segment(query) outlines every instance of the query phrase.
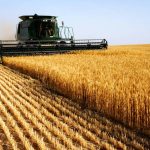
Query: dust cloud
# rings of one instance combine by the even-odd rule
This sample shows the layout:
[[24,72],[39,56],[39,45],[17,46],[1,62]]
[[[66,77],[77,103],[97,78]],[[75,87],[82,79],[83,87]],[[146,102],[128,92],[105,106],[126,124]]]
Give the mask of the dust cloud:
[[0,40],[15,40],[15,34],[16,30],[15,32],[16,29],[15,24],[14,24],[10,22],[4,21],[0,23]]

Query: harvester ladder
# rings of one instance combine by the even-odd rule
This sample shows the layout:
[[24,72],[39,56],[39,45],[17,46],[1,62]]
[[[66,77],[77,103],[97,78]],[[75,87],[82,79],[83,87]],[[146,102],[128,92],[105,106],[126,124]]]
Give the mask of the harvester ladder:
[[62,26],[60,26],[59,29],[60,32],[59,33],[61,38],[69,39],[73,39],[74,38],[74,34],[73,29],[72,27]]

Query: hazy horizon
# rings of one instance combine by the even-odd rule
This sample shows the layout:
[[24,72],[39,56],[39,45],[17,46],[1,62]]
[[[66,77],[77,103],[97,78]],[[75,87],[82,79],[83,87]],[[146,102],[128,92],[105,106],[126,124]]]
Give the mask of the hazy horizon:
[[127,0],[122,2],[118,0],[114,1],[106,0],[107,1],[97,0],[92,1],[90,0],[86,0],[81,1],[77,0],[72,2],[68,0],[64,1],[59,0],[55,1],[47,0],[43,1],[37,0],[28,1],[30,0],[23,1],[15,0],[11,1],[5,0],[1,0],[0,11],[1,14],[0,19],[0,40],[8,40],[15,39],[16,26],[20,20],[18,17],[24,15],[34,15],[35,13],[39,15],[51,15],[58,16],[58,21],[61,26],[61,21],[65,21],[64,22],[66,26],[72,26],[74,30],[75,35],[75,39],[94,39],[103,38],[107,39],[110,45],[114,45],[137,44],[150,44],[150,19],[147,15],[150,14],[150,1],[146,0],[141,1],[137,0],[133,0],[131,1]]

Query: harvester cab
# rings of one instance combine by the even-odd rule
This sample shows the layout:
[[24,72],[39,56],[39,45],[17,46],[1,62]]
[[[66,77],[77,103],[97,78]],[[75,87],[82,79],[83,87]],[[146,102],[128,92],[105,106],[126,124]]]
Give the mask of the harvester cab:
[[34,15],[30,15],[20,16],[21,21],[18,23],[16,35],[16,40],[0,41],[0,57],[7,56],[26,55],[43,54],[62,53],[70,51],[80,50],[99,49],[107,49],[108,44],[106,40],[107,39],[81,39],[79,40],[74,38],[74,35],[73,28],[64,26],[63,22],[61,26],[58,26],[57,17],[55,16],[40,16],[36,14]]
[[23,21],[19,22],[16,35],[16,39],[21,41],[24,40],[62,40],[63,38],[68,40],[72,38],[73,40],[74,32],[73,34],[73,30],[71,27],[67,27],[63,25],[59,27],[58,25],[57,18],[56,16],[39,16],[36,14],[32,16],[22,16],[18,17]]

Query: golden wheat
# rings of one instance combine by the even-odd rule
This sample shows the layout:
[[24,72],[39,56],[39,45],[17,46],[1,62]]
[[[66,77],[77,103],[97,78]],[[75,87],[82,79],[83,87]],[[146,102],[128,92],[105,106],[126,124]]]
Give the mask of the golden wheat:
[[[82,119],[82,118],[75,115],[75,109],[73,114],[72,111],[69,111],[69,113],[68,112],[69,117],[67,116],[62,116],[63,120],[70,126],[74,127],[79,132],[84,133],[85,137],[91,140],[91,142],[95,142],[94,143],[99,145],[102,142],[100,142],[98,137],[95,134],[100,134],[98,135],[101,136],[103,135],[103,138],[105,138],[105,141],[109,142],[112,144],[117,145],[115,146],[119,145],[119,147],[121,147],[125,148],[125,145],[118,141],[108,136],[107,134],[103,133],[100,130],[99,132],[99,127],[96,128],[98,129],[94,134],[92,133],[88,130],[92,129],[92,124],[87,121]],[[71,138],[74,140],[84,147],[85,147],[84,140],[78,133],[74,134],[72,134],[72,132],[65,129],[65,127],[69,127],[67,126],[63,127],[60,119],[59,121],[56,117],[50,117],[49,114],[52,115],[48,112],[44,108],[40,111],[43,112],[43,119],[44,119],[43,124],[45,124],[45,118],[44,116],[48,116],[52,122],[57,121],[57,126],[61,128],[63,130],[68,132],[67,135],[72,137]],[[30,99],[29,102],[36,106],[34,107],[36,108],[40,108],[41,105],[39,103],[40,102],[41,102],[43,106],[48,107],[51,112],[57,112],[56,114],[54,115],[58,114],[57,115],[58,118],[60,114],[61,116],[61,113],[58,113],[58,110],[56,110],[58,109],[62,110],[65,114],[68,110],[64,108],[66,107],[59,107],[61,106],[54,102],[56,101],[51,101],[50,103],[55,103],[55,105],[56,106],[54,107],[45,101],[47,101],[47,97],[45,97],[45,99],[44,104],[42,99],[38,99],[36,96],[37,101],[39,101],[38,103],[34,101],[35,100]],[[17,84],[14,80],[8,79],[7,79],[8,81],[13,83],[12,87],[11,88],[16,90],[17,92],[17,87],[20,89],[21,86],[19,85],[22,83]],[[21,102],[25,103],[30,98],[26,96],[27,97],[23,97],[27,100],[23,100],[22,98]],[[22,108],[22,110],[32,107],[29,105],[28,104],[26,108]],[[73,118],[77,119],[74,121],[71,119]],[[28,92],[25,88],[24,92]],[[21,107],[21,104],[17,105],[20,107]],[[47,123],[47,125],[48,127],[50,123]],[[22,95],[22,92],[18,92]],[[38,96],[42,96],[38,93],[35,93],[40,95]],[[31,110],[34,110],[34,108],[31,108]],[[37,113],[39,119],[39,113]],[[59,135],[60,134],[55,135],[58,137]],[[92,148],[92,146],[90,143],[90,147]],[[87,145],[86,147],[87,149],[89,145]],[[6,76],[2,77],[5,78],[6,78]],[[17,98],[18,100],[21,98]],[[57,109],[55,108],[56,107],[58,107]],[[45,96],[41,97],[44,98],[44,97]],[[73,110],[73,108],[70,109]],[[85,119],[87,117],[86,115]],[[82,125],[82,126],[80,125],[81,123]],[[82,127],[83,125],[84,127],[84,128]],[[77,123],[79,122],[80,124]],[[14,84],[15,86],[13,86]],[[16,103],[15,101],[14,103]],[[44,113],[43,111],[44,109]],[[76,112],[78,112],[77,110]],[[65,141],[65,138],[64,139]]]
[[16,73],[14,73],[10,70],[1,66],[0,67],[0,110],[0,134],[7,138],[3,139],[1,135],[0,139],[3,143],[2,148],[5,149],[7,144],[7,149],[74,149],[106,149],[110,150],[117,149],[141,149],[148,148],[150,144],[147,138],[144,138],[118,124],[116,124],[98,114],[94,113],[89,110],[82,110],[79,105],[76,104],[65,98],[58,96],[43,88],[43,86],[37,81],[31,78],[26,76],[22,76]]
[[[3,132],[4,130],[6,137],[7,135],[7,138],[11,144],[13,148],[13,149],[18,150],[19,150],[18,145],[17,147],[17,143],[14,139],[14,138],[10,132],[9,129],[6,124],[2,118],[1,116],[0,119],[0,125],[3,129]],[[0,144],[0,149],[2,149],[2,147]],[[0,104],[0,106],[1,106],[1,105]]]
[[107,115],[132,127],[135,127],[149,132],[150,120],[150,96],[149,92],[150,86],[150,70],[149,72],[150,64],[149,60],[150,58],[150,45],[141,45],[139,46],[117,46],[112,47],[107,51],[98,51],[78,52],[71,54],[51,56],[21,57],[14,57],[4,59],[4,64],[28,74],[42,81],[47,87],[72,99],[80,103],[83,107],[88,107],[99,111]]
[[[150,145],[149,138],[146,136],[142,136],[134,131],[134,132],[126,127],[113,121],[108,119],[104,116],[85,108],[88,107],[100,111],[115,119],[124,122],[126,118],[130,120],[129,126],[138,117],[136,124],[136,128],[141,128],[139,122],[143,122],[143,128],[147,129],[148,116],[149,112],[149,94],[148,96],[149,80],[149,46],[145,46],[117,47],[111,47],[109,51],[96,51],[78,52],[71,54],[49,56],[6,58],[4,63],[29,74],[41,80],[48,87],[75,100],[78,104],[61,96],[56,95],[49,90],[45,89],[39,81],[35,80],[28,76],[19,74],[15,70],[11,70],[4,66],[0,66],[0,136],[0,141],[3,141],[2,149],[30,149],[109,149],[125,149],[149,149]],[[145,89],[144,94],[148,94],[144,100],[142,97],[131,100],[130,96],[126,97],[122,97],[122,91],[129,92],[130,95],[136,94],[141,87]],[[132,84],[136,81],[138,85],[143,84],[142,86],[136,87],[137,85],[130,91],[130,87],[129,82]],[[128,69],[123,79],[122,76],[123,72],[119,72],[119,70],[124,70]],[[128,87],[120,86],[121,82],[125,83]],[[133,58],[137,61],[137,66],[134,66]],[[116,69],[115,64],[118,60],[118,64]],[[126,106],[126,110],[120,110]],[[135,69],[139,68],[135,74]],[[130,81],[126,83],[127,78]],[[38,63],[34,61],[38,59]],[[134,103],[136,99],[138,103]],[[143,120],[147,117],[147,121]],[[108,81],[109,78],[113,81]],[[141,103],[142,106],[137,106]],[[100,79],[104,80],[102,83]],[[116,85],[115,89],[112,88]],[[122,60],[119,59],[121,56]],[[42,62],[39,61],[40,58]],[[118,92],[113,94],[113,92]],[[124,114],[119,114],[123,112]],[[144,112],[146,116],[144,117]],[[128,116],[128,118],[123,117]]]

